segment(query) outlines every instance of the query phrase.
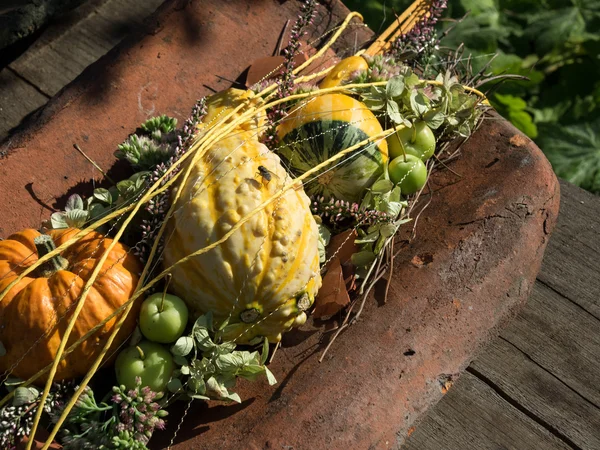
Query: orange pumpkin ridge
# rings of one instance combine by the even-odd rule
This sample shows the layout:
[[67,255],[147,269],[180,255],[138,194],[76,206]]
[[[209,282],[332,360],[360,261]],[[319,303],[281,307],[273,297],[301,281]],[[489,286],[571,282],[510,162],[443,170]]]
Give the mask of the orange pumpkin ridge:
[[[10,289],[0,303],[0,339],[6,350],[6,354],[0,358],[0,372],[8,372],[25,380],[52,363],[66,328],[84,287],[102,254],[106,251],[113,240],[96,232],[90,232],[60,254],[49,260]],[[140,262],[130,253],[128,247],[119,243],[110,253],[90,290],[67,345],[73,344],[129,300],[135,290],[142,268]],[[31,229],[26,229],[0,242],[0,292],[27,268],[33,264],[42,256],[68,240],[79,231],[75,229],[53,230],[47,236]],[[89,338],[60,362],[55,379],[59,381],[84,375],[98,356],[119,318],[116,316],[103,325]],[[142,298],[138,298],[112,345],[112,350],[118,348],[134,330]],[[40,377],[36,383],[43,383],[46,377]]]

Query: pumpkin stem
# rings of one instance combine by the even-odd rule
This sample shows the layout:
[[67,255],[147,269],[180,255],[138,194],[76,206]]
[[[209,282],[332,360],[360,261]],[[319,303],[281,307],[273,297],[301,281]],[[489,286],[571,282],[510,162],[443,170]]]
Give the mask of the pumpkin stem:
[[161,302],[159,309],[159,312],[162,313],[164,309],[164,303],[168,288],[172,278],[172,274],[170,273],[168,273],[165,278],[166,278],[165,288],[164,289]]
[[[43,263],[38,267],[37,272],[38,276],[47,278],[50,277],[60,270],[66,270],[70,264],[67,260],[58,254],[47,261]],[[51,236],[43,234],[33,239],[37,250],[38,258],[42,257],[56,249],[56,247]]]
[[140,357],[141,360],[143,361],[145,359],[145,355],[142,349],[138,346],[136,346],[137,351],[138,350]]

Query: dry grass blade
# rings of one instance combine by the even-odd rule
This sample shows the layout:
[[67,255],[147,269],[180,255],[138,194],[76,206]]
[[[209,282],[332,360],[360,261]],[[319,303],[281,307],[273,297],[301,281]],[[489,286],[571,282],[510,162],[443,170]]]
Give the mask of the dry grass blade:
[[365,54],[372,56],[382,53],[387,50],[393,41],[402,34],[407,32],[428,12],[428,2],[425,0],[416,0],[375,40],[365,52]]

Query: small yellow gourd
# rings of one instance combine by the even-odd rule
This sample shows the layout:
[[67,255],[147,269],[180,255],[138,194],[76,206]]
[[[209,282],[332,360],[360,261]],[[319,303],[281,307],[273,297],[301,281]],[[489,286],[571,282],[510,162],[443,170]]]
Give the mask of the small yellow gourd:
[[[228,319],[223,338],[240,343],[249,342],[264,335],[272,342],[279,341],[283,332],[303,323],[320,285],[317,225],[311,213],[309,199],[301,187],[288,191],[250,219],[223,244],[174,268],[172,286],[175,293],[186,300],[191,312],[196,315],[212,311],[218,324]],[[197,250],[217,241],[240,220],[292,181],[280,163],[279,157],[258,141],[257,128],[262,126],[262,118],[257,117],[244,123],[213,145],[193,166],[188,181],[177,188],[180,194],[165,245],[164,264],[168,267]],[[248,91],[230,89],[212,97],[208,103],[208,112],[200,126],[201,133],[215,124],[236,106],[253,95]]]
[[319,88],[323,89],[337,86],[347,81],[355,72],[366,71],[369,67],[367,61],[360,56],[350,56],[337,63],[327,75],[319,84]]

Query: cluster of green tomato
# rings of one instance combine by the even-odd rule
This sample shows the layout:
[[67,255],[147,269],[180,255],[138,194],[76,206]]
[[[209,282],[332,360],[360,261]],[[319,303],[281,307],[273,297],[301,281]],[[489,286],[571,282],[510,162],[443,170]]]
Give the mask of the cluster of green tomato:
[[115,363],[116,377],[119,384],[131,389],[135,387],[136,377],[141,377],[142,386],[147,386],[156,392],[164,391],[170,379],[175,368],[172,353],[162,344],[173,344],[183,333],[188,323],[188,308],[181,298],[165,293],[156,293],[147,298],[143,303],[140,310],[139,323],[140,331],[146,339],[141,341],[136,345],[128,347],[119,354]]
[[388,167],[388,171],[390,179],[394,184],[399,185],[403,195],[410,195],[420,190],[425,184],[427,180],[427,169],[424,163],[427,160],[434,154],[436,144],[436,140],[432,131],[425,122],[415,122],[411,128],[403,127],[387,138],[388,149],[391,160]]

